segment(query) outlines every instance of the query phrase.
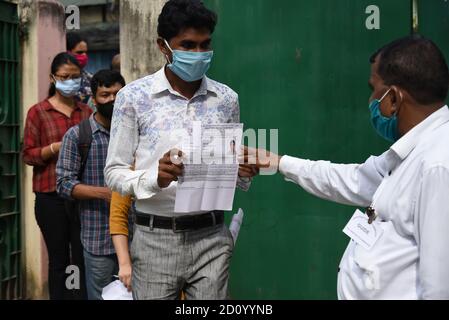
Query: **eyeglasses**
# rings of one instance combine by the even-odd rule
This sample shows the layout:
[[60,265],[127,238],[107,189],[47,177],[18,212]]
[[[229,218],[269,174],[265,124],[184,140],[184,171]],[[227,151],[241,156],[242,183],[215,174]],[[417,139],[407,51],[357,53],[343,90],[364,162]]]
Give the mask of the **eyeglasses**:
[[62,81],[71,80],[69,79],[75,80],[81,78],[81,75],[80,74],[72,75],[60,75],[54,74],[56,75],[52,75],[55,79],[56,77],[60,80]]

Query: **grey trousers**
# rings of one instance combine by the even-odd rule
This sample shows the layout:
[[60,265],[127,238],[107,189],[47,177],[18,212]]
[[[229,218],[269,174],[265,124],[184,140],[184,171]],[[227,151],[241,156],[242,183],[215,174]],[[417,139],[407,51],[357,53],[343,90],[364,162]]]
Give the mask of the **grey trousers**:
[[233,239],[228,227],[224,224],[195,231],[175,233],[171,230],[159,229],[142,226],[135,224],[135,231],[130,251],[133,265],[132,280],[133,297],[137,300],[149,300],[178,299],[182,290],[187,300],[223,300],[228,298],[228,283],[230,262],[234,247]]

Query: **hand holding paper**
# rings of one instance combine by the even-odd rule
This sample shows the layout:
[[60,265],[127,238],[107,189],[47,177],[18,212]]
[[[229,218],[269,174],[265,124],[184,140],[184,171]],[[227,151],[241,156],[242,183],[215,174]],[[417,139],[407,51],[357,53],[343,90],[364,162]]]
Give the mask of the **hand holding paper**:
[[112,282],[104,288],[103,287],[102,294],[102,298],[105,300],[133,300],[132,293],[127,290],[127,289],[120,280],[117,280]]
[[262,169],[262,174],[277,171],[279,167],[281,156],[261,148],[257,149],[246,146],[242,146],[243,151],[241,155],[239,155],[239,161],[242,172],[248,172],[248,174],[251,172],[255,173],[255,172],[259,173],[259,170]]
[[159,160],[158,177],[157,181],[160,188],[165,188],[169,186],[172,181],[178,181],[178,177],[183,174],[183,165],[181,160],[183,156],[182,150],[173,149],[164,154],[164,156]]
[[238,123],[216,124],[203,124],[200,122],[194,122],[192,131],[190,135],[185,137],[184,144],[182,148],[185,155],[185,160],[183,164],[182,176],[180,176],[177,186],[175,206],[175,212],[180,213],[196,212],[218,210],[231,210],[233,202],[239,169],[239,165],[235,151],[240,149],[240,144],[243,132],[243,125]]

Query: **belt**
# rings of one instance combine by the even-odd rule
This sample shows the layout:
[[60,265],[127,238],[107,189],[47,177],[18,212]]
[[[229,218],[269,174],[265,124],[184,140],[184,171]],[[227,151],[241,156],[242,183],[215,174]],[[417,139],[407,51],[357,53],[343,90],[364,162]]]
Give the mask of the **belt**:
[[176,233],[197,230],[205,228],[223,224],[224,222],[224,211],[212,211],[204,214],[176,217],[166,217],[151,215],[136,214],[136,218],[135,223],[139,225],[144,226],[162,229],[172,229]]

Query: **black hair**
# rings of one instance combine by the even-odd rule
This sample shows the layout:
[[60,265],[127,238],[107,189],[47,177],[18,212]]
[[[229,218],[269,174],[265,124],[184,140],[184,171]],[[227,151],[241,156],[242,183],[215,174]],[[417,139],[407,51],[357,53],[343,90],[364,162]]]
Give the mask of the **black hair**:
[[184,29],[188,28],[201,29],[205,29],[209,30],[211,34],[213,33],[217,22],[217,14],[205,7],[202,1],[198,0],[169,0],[164,6],[158,18],[158,26],[157,31],[159,36],[168,41],[179,34]]
[[379,64],[377,72],[387,86],[396,85],[404,89],[419,103],[425,105],[440,102],[444,102],[447,97],[449,88],[449,69],[443,54],[433,41],[416,34],[411,36],[405,37],[394,41],[381,48],[371,56],[370,61],[373,64],[378,57]]
[[[66,52],[62,52],[58,54],[54,57],[54,58],[51,65],[51,75],[55,75],[61,66],[67,64],[72,64],[79,68],[81,71],[81,68],[76,58],[68,53]],[[49,98],[50,97],[54,96],[56,93],[56,89],[55,84],[51,83],[50,86],[48,94]]]
[[93,96],[95,97],[98,89],[98,87],[106,87],[108,88],[117,83],[122,85],[123,88],[126,84],[126,83],[123,77],[120,73],[120,72],[113,70],[104,69],[99,71],[92,77],[91,84],[91,88]]
[[120,53],[119,53],[115,55],[114,56],[111,61],[110,70],[114,70],[120,72]]
[[68,32],[66,36],[66,43],[67,51],[72,51],[79,43],[83,42],[83,41],[87,43],[88,42],[77,33],[72,32]]

